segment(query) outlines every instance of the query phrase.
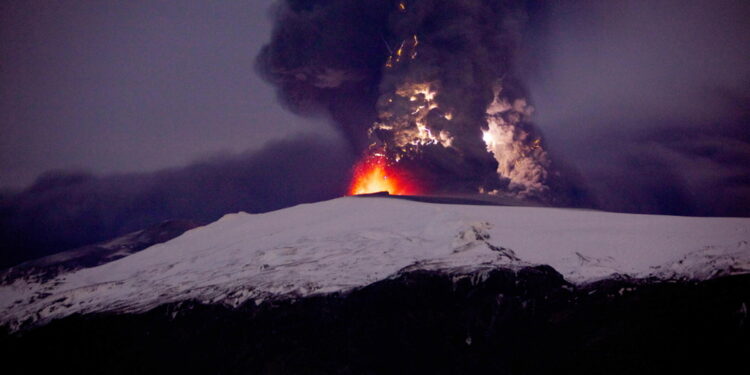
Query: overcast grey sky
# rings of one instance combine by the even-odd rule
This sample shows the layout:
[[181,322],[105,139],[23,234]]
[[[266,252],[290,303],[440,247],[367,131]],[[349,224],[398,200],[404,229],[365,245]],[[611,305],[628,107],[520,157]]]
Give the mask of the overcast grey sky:
[[267,141],[303,131],[334,134],[324,121],[294,116],[277,104],[272,88],[260,79],[252,67],[259,48],[270,38],[271,22],[267,14],[272,0],[235,1],[231,0],[168,0],[90,1],[72,0],[63,2],[11,0],[0,4],[0,187],[28,185],[41,172],[51,169],[81,169],[102,173],[151,170],[182,165],[217,152],[237,152],[257,148]]

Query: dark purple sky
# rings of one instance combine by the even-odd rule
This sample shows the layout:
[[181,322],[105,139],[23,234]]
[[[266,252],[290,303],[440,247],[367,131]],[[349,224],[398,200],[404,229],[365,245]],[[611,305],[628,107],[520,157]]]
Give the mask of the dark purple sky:
[[527,81],[536,104],[536,120],[549,137],[559,138],[558,144],[597,149],[597,144],[588,142],[594,133],[641,132],[664,126],[664,121],[675,125],[712,127],[711,123],[736,120],[738,112],[723,93],[747,94],[750,87],[750,2],[738,0],[695,1],[665,0],[611,1],[581,0],[557,2],[549,8],[549,23],[539,32],[537,70]]
[[750,2],[743,0],[647,0],[613,1],[583,0],[555,2],[546,9],[546,23],[535,31],[533,68],[526,79],[536,107],[535,119],[544,132],[549,146],[580,171],[590,190],[599,198],[600,208],[641,212],[663,212],[687,214],[746,215],[750,212]]
[[[278,104],[272,88],[258,77],[253,66],[259,48],[269,40],[272,25],[267,13],[272,0],[238,1],[71,1],[59,2],[11,0],[0,2],[0,188],[28,186],[41,172],[53,169],[81,169],[100,175],[123,172],[142,172],[187,165],[211,155],[257,149],[270,140],[305,132],[335,138],[335,132],[326,120],[295,117]],[[750,208],[750,2],[744,0],[661,0],[602,1],[590,0],[551,2],[527,0],[531,10],[531,32],[523,45],[528,59],[521,59],[517,67],[523,74],[536,110],[535,120],[557,162],[565,162],[580,172],[581,180],[603,208],[620,211],[717,215],[746,215]]]
[[21,187],[30,183],[42,172],[52,169],[81,169],[101,173],[152,170],[183,165],[217,152],[238,152],[260,147],[267,141],[299,132],[334,134],[324,121],[297,117],[282,109],[275,99],[272,89],[252,69],[259,48],[270,38],[271,22],[267,12],[272,0],[235,1],[231,0],[198,1],[178,0],[87,1],[75,0],[60,2],[45,1],[7,0],[0,5],[0,187]]

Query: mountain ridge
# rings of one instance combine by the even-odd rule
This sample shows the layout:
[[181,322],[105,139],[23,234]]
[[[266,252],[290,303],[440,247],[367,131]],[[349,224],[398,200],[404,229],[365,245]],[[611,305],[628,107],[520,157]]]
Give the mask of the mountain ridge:
[[190,230],[178,237],[117,260],[93,267],[60,274],[49,280],[20,280],[0,287],[0,322],[11,330],[37,326],[74,314],[105,312],[141,313],[162,305],[190,300],[237,307],[249,301],[260,304],[265,300],[292,299],[354,290],[398,275],[406,270],[451,273],[479,274],[489,269],[520,269],[541,265],[551,266],[569,282],[580,285],[623,275],[631,279],[696,280],[741,274],[750,271],[750,256],[747,243],[750,220],[733,218],[694,218],[620,214],[552,208],[440,204],[378,198],[347,197],[319,203],[303,205],[263,214],[230,214],[211,224]]

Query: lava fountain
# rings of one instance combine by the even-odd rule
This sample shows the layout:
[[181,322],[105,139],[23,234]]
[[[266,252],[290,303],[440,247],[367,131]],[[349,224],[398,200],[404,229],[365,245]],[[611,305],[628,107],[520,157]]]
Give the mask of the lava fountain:
[[410,176],[404,171],[389,163],[385,155],[378,153],[374,153],[364,158],[356,164],[351,184],[348,193],[350,195],[368,194],[385,191],[392,195],[409,195],[420,194],[421,190]]

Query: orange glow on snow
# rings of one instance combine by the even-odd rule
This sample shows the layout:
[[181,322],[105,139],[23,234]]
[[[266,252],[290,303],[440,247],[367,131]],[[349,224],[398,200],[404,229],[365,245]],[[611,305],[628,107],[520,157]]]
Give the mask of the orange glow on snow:
[[385,157],[381,155],[377,154],[375,155],[367,156],[355,165],[353,178],[348,193],[350,195],[367,194],[385,191],[392,195],[403,195],[418,194],[419,190],[405,175],[396,168],[388,165]]

